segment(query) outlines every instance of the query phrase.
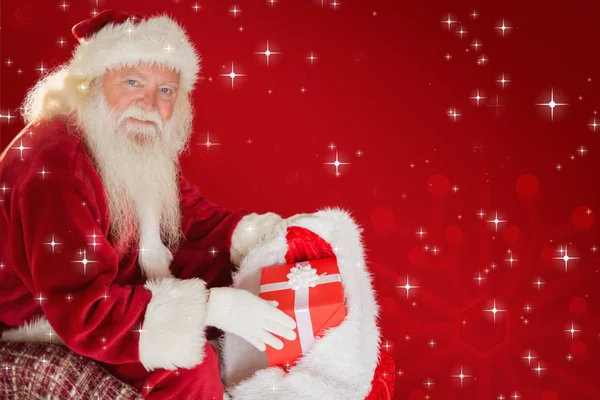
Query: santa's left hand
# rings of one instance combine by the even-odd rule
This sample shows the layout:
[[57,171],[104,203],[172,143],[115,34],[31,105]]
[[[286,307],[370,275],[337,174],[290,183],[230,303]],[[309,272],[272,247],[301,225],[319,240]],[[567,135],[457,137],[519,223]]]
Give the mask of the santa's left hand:
[[153,280],[163,278],[172,277],[169,267],[173,259],[173,255],[169,249],[162,243],[140,248],[138,257],[138,261],[144,274],[145,274],[148,279]]

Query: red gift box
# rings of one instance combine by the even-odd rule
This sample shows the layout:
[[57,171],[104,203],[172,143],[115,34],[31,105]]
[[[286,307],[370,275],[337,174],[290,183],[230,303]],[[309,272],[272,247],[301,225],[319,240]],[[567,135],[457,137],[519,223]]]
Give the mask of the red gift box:
[[336,257],[262,268],[260,290],[259,297],[270,301],[274,300],[279,303],[278,308],[296,320],[297,339],[293,341],[281,338],[284,344],[284,348],[279,351],[267,345],[266,354],[270,366],[279,366],[287,371],[302,355],[307,354],[314,343],[315,338],[322,337],[327,329],[335,327],[341,324],[347,315],[344,292]]

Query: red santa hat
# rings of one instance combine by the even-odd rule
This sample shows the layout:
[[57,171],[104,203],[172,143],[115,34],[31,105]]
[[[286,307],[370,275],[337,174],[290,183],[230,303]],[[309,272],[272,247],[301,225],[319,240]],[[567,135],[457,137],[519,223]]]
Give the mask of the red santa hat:
[[111,10],[107,10],[77,24],[72,29],[73,34],[79,42],[67,69],[74,74],[87,77],[100,77],[109,69],[121,66],[132,66],[142,62],[172,68],[180,72],[180,89],[186,92],[192,90],[197,78],[200,67],[200,58],[185,31],[177,22],[165,15],[155,16],[147,18],[138,13],[127,13]]

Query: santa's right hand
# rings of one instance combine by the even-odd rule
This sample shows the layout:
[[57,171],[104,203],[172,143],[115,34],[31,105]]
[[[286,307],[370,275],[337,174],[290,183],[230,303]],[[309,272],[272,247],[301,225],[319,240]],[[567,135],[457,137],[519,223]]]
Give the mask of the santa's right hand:
[[244,289],[226,288],[211,288],[206,313],[206,324],[234,334],[246,340],[261,351],[265,351],[267,345],[279,350],[283,348],[283,343],[277,336],[290,340],[296,340],[296,334],[294,330],[296,326],[295,320],[277,308],[276,302],[266,301]]

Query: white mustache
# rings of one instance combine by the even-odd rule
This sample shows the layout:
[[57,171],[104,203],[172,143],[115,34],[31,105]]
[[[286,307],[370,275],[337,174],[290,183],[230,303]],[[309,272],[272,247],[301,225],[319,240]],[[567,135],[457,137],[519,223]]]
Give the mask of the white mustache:
[[119,126],[126,118],[133,118],[142,121],[153,122],[161,133],[163,130],[163,125],[162,120],[160,116],[157,111],[152,111],[150,112],[146,111],[139,106],[133,105],[124,110],[121,114],[118,121]]

